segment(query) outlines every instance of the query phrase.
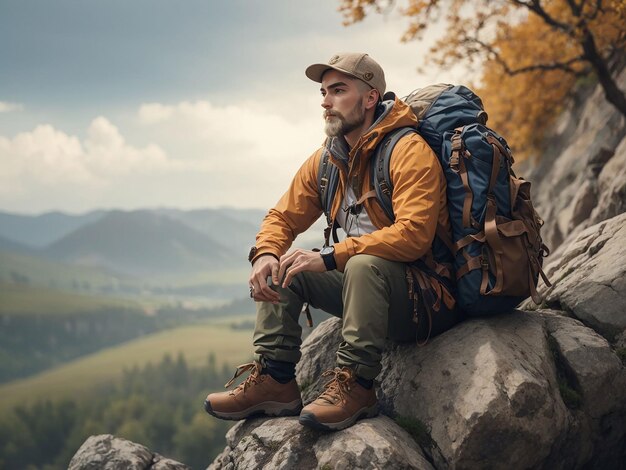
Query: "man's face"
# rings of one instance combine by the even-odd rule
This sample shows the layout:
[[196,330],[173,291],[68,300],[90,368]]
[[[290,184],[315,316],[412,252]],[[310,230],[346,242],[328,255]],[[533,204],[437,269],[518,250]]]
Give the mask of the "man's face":
[[365,94],[358,85],[357,80],[353,78],[334,70],[330,70],[324,74],[322,79],[321,92],[323,98],[322,103],[324,110],[323,116],[325,121],[325,133],[330,137],[344,136],[361,127],[365,121]]

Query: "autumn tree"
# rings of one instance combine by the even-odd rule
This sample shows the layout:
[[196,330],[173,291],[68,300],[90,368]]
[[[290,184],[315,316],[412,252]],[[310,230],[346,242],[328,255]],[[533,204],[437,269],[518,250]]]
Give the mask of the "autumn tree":
[[611,66],[623,55],[626,45],[626,0],[406,0],[400,5],[395,0],[340,0],[340,8],[348,25],[360,21],[372,12],[383,13],[397,7],[410,23],[401,39],[405,41],[420,40],[433,29],[433,25],[445,25],[445,33],[434,43],[428,58],[436,65],[445,68],[461,62],[482,68],[480,92],[489,110],[491,126],[507,135],[514,147],[538,150],[545,125],[550,124],[572,91],[577,80],[595,74],[604,91],[607,100],[626,117],[626,96],[616,83]]

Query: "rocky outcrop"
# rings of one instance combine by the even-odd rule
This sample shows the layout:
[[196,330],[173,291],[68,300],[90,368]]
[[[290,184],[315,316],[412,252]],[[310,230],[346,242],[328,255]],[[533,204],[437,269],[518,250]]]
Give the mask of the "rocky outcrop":
[[[574,240],[557,251],[555,261],[547,265],[545,271],[554,284],[552,288],[542,287],[538,290],[543,295],[548,306],[562,310],[584,322],[612,342],[616,343],[616,348],[624,348],[626,344],[626,213],[615,217],[588,228],[581,233]],[[528,302],[525,307],[532,308],[532,303]]]
[[[210,469],[291,468],[291,464],[304,468],[503,468],[617,468],[626,454],[626,370],[606,340],[580,322],[551,309],[533,312],[517,311],[491,318],[470,320],[431,341],[424,347],[388,342],[384,355],[378,393],[382,414],[391,417],[363,421],[347,430],[332,434],[318,433],[301,427],[294,418],[271,419],[261,418],[237,425],[227,436],[228,446]],[[305,342],[297,374],[305,402],[310,401],[321,391],[320,370],[334,363],[334,352],[339,344],[340,319],[330,319],[321,324]],[[287,455],[292,455],[290,465],[276,467]]]
[[408,432],[387,417],[381,416],[362,422],[339,433],[330,434],[301,427],[296,417],[267,419],[259,418],[241,422],[229,431],[226,437],[228,446],[222,454],[209,466],[209,470],[226,469],[248,469],[263,468],[275,470],[282,469],[288,470],[296,468],[307,469],[355,469],[370,468],[411,469],[431,470],[433,468]]
[[[527,177],[533,184],[533,196],[535,207],[546,223],[541,233],[548,247],[555,249],[578,234],[581,230],[622,213],[626,210],[626,121],[619,111],[607,102],[600,86],[583,93],[582,99],[575,100],[560,117],[546,142],[546,147],[537,164]],[[618,77],[619,86],[626,90],[626,67]]]
[[82,445],[72,459],[67,470],[190,470],[190,467],[183,464],[151,452],[150,450],[143,446],[124,439],[105,434],[90,437]]
[[[554,286],[541,288],[547,302],[541,309],[527,304],[524,309],[490,318],[468,320],[419,348],[412,344],[387,343],[383,357],[383,370],[378,379],[378,395],[383,418],[361,422],[348,430],[332,434],[319,433],[300,427],[295,418],[259,419],[237,425],[227,436],[228,446],[210,468],[274,468],[284,455],[292,455],[292,464],[306,468],[345,468],[332,465],[344,458],[351,468],[435,468],[439,469],[508,468],[579,468],[624,469],[626,458],[626,369],[622,362],[626,322],[626,213],[587,228],[555,254],[553,263],[545,266]],[[320,324],[302,345],[303,356],[296,372],[305,403],[313,400],[323,388],[321,372],[334,366],[334,354],[341,340],[341,320],[332,318]],[[386,447],[392,429],[396,444],[387,451],[377,451]],[[358,459],[363,453],[377,458]],[[388,463],[379,462],[382,454]]]

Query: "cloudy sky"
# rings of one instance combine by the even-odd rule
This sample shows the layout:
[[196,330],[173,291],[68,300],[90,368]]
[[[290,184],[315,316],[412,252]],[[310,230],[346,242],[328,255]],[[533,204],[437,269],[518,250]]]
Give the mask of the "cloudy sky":
[[337,51],[366,51],[386,69],[388,88],[402,94],[435,81],[460,81],[459,72],[431,71],[426,77],[415,72],[428,45],[398,41],[407,23],[394,12],[345,28],[335,0],[299,1],[281,0],[0,0],[0,211],[35,214],[55,209],[75,214],[98,208],[178,207],[189,208],[226,206],[268,208],[278,199],[301,163],[323,140],[319,87],[304,76],[304,69],[311,63],[325,61]]

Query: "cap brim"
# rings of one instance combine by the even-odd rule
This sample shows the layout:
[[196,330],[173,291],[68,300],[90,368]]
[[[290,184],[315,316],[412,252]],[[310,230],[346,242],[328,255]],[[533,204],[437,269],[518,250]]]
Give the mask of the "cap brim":
[[313,64],[308,67],[305,71],[305,75],[311,80],[316,82],[321,83],[323,74],[328,70],[332,69],[334,68],[326,64]]
[[324,73],[330,70],[335,70],[346,75],[359,79],[360,78],[340,68],[332,66],[328,64],[313,64],[308,67],[305,71],[306,76],[310,79],[321,84]]

